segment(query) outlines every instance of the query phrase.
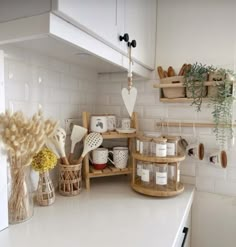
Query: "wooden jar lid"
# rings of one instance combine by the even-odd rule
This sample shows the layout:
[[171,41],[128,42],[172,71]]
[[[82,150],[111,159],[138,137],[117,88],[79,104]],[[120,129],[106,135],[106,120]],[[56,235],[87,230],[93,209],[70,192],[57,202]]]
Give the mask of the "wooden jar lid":
[[158,138],[153,138],[153,142],[158,143],[164,143],[162,142],[166,143],[167,141],[167,139],[162,137],[156,137]]

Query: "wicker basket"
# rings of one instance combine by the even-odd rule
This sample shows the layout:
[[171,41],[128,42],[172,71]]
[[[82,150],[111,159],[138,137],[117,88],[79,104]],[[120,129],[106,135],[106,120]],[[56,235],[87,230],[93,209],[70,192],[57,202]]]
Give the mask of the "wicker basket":
[[[177,87],[179,88],[174,87],[172,88],[164,88],[162,89],[164,97],[167,98],[184,98],[185,96],[185,88],[183,87]],[[168,77],[160,80],[160,83],[163,84],[177,84],[185,82],[184,81],[184,77],[182,76],[174,76],[172,77]]]
[[81,190],[82,186],[82,181],[81,172],[82,164],[80,163],[81,164],[69,165],[65,165],[59,164],[59,193],[64,196],[74,196],[79,194]]

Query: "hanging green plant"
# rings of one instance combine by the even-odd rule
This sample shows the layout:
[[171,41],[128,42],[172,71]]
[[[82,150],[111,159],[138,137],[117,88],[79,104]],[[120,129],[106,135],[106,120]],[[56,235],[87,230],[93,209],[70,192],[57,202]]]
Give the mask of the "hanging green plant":
[[215,126],[213,131],[214,131],[217,140],[223,148],[228,140],[233,138],[232,118],[233,104],[235,99],[233,95],[233,87],[232,83],[236,76],[233,71],[220,68],[214,72],[215,75],[212,80],[216,82],[216,93],[210,97],[210,105],[213,109],[212,113],[213,119]]
[[215,67],[211,66],[204,65],[200,63],[195,63],[188,67],[184,74],[185,80],[184,84],[186,88],[186,93],[188,98],[192,98],[193,101],[192,101],[191,105],[195,106],[197,111],[201,111],[202,99],[204,97],[206,97],[207,91],[205,85],[204,87],[204,82],[207,81],[209,73],[215,71]]

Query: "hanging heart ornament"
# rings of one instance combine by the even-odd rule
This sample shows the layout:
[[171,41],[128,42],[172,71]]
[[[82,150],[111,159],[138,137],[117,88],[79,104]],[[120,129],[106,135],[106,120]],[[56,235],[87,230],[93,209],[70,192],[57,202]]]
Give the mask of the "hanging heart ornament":
[[131,89],[123,88],[121,94],[122,92],[122,97],[126,108],[128,112],[130,117],[132,117],[132,115],[134,108],[137,96],[137,89],[134,87],[129,88]]

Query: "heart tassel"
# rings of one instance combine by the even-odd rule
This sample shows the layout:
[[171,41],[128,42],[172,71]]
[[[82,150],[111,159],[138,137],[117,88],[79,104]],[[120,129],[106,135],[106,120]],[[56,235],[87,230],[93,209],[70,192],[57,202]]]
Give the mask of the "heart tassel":
[[123,88],[121,92],[124,103],[126,108],[128,112],[130,117],[132,117],[132,115],[134,108],[137,96],[137,90],[134,86],[133,88],[132,75],[132,64],[131,51],[131,47],[132,46],[128,47],[129,51],[128,53],[129,57],[129,62],[128,79],[128,90],[127,88]]

